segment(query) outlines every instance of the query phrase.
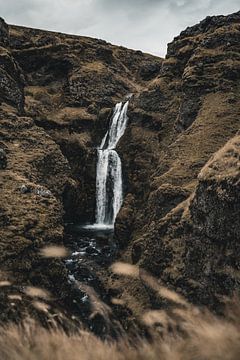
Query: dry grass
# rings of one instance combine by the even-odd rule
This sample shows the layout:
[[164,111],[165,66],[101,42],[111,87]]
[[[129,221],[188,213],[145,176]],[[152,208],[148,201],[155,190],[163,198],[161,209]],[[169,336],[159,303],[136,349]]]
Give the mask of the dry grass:
[[232,181],[238,181],[239,177],[240,159],[240,136],[236,134],[236,136],[229,140],[224,147],[219,150],[218,152],[213,155],[207,163],[202,169],[198,176],[199,180],[210,180],[214,179],[220,181],[224,180],[229,182]]
[[[12,325],[0,328],[0,360],[49,360],[53,359],[60,360],[135,360],[139,359],[164,360],[238,360],[240,356],[240,327],[239,323],[240,305],[236,299],[228,306],[227,317],[219,318],[205,310],[201,310],[188,303],[183,297],[160,285],[154,278],[138,267],[122,263],[117,263],[112,266],[112,270],[120,276],[139,278],[152,289],[156,291],[156,296],[161,296],[175,304],[167,310],[150,310],[145,312],[142,317],[142,321],[148,328],[151,335],[151,341],[138,338],[130,339],[126,336],[116,340],[102,340],[88,332],[80,330],[78,334],[68,335],[58,328],[47,330],[28,319],[20,326]],[[91,290],[92,304],[96,303],[96,294]],[[102,313],[106,311],[110,309],[104,308]]]
[[238,103],[239,99],[234,107],[228,101],[229,95],[218,93],[209,94],[204,97],[202,106],[197,117],[193,123],[187,130],[177,137],[177,140],[169,146],[163,158],[161,158],[162,168],[168,168],[167,172],[156,174],[152,186],[156,189],[163,184],[166,183],[185,188],[194,191],[199,172],[203,166],[215,152],[225,145],[227,140],[231,139],[239,129],[239,108]]
[[[194,314],[185,310],[176,310],[176,319],[170,317],[163,311],[150,311],[144,315],[144,320],[149,327],[155,327],[155,332],[154,339],[151,343],[144,340],[137,340],[134,345],[129,343],[128,339],[122,339],[118,341],[103,341],[88,332],[80,331],[79,334],[70,336],[59,330],[55,330],[49,331],[38,326],[29,320],[25,321],[24,325],[18,327],[14,325],[0,329],[0,360],[49,360],[53,359],[60,360],[88,360],[92,359],[99,360],[133,360],[137,359],[166,360],[238,360],[240,357],[240,342],[239,325],[231,320],[226,320],[218,319],[209,314],[205,314],[199,311]],[[185,334],[181,336],[173,329],[176,324],[178,315],[178,321],[185,330]],[[162,330],[157,335],[159,327]],[[172,327],[172,332],[168,329]]]
[[63,258],[68,256],[69,255],[67,250],[65,247],[61,246],[47,246],[43,248],[42,248],[40,252],[40,253],[43,257],[50,258]]
[[95,71],[100,73],[106,71],[106,67],[104,63],[100,61],[96,61],[88,63],[87,63],[82,67],[81,71]]

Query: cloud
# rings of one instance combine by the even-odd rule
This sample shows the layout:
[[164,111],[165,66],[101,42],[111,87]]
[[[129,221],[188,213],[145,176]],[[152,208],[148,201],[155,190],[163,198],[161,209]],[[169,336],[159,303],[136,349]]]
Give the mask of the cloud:
[[1,15],[5,18],[7,22],[22,25],[45,29],[95,37],[104,39],[113,43],[148,52],[163,56],[166,51],[166,45],[177,35],[188,26],[195,24],[208,15],[221,14],[227,14],[239,10],[239,0],[133,0],[0,0]]

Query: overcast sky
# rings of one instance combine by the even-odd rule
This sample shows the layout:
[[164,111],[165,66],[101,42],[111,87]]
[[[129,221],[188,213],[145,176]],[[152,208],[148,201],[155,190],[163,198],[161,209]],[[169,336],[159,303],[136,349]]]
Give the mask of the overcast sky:
[[179,34],[181,30],[198,22],[208,15],[228,14],[240,10],[240,0],[0,0],[0,15],[9,23],[44,29],[89,36],[104,39],[112,43],[140,50],[162,56],[166,54],[166,47],[168,42],[172,41],[173,37]]

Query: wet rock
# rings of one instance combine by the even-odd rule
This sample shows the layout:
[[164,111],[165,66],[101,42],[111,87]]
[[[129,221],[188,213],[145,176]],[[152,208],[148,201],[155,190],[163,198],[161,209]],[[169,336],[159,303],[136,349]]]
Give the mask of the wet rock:
[[30,185],[27,185],[23,184],[19,189],[22,194],[31,193],[44,197],[49,197],[53,196],[53,195],[50,190],[42,188],[43,187],[34,187]]
[[25,185],[21,185],[20,189],[19,189],[22,194],[28,193],[31,192],[31,188],[29,186]]
[[40,187],[41,188],[37,188],[33,189],[33,192],[37,195],[39,195],[45,197],[51,197],[52,195],[51,191]]

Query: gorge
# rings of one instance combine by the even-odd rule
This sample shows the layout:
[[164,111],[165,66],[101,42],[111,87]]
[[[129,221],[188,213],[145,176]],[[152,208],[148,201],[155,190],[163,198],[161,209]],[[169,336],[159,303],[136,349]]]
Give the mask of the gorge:
[[[239,130],[240,108],[240,12],[231,15],[208,17],[195,26],[186,29],[169,44],[166,58],[162,59],[155,56],[113,45],[101,40],[9,25],[0,19],[0,168],[1,173],[0,236],[0,281],[11,284],[3,287],[0,296],[0,322],[19,321],[28,313],[46,326],[54,319],[66,328],[77,329],[82,322],[99,334],[107,335],[139,328],[144,333],[140,320],[145,309],[160,309],[171,306],[164,298],[157,299],[153,291],[140,279],[124,279],[111,272],[110,265],[116,260],[132,264],[148,271],[158,282],[182,295],[195,305],[205,306],[216,313],[222,313],[224,299],[239,291],[240,185],[240,147]],[[32,299],[25,290],[29,286],[46,289],[52,295],[50,300],[42,299],[49,307],[47,312],[34,308]],[[42,249],[49,246],[63,246],[70,250],[66,258],[42,257]],[[104,303],[107,307],[92,308],[92,303]],[[8,299],[15,294],[21,295],[21,301]],[[91,224],[88,229],[77,228],[81,224]],[[134,96],[128,103],[127,95],[134,92]]]

